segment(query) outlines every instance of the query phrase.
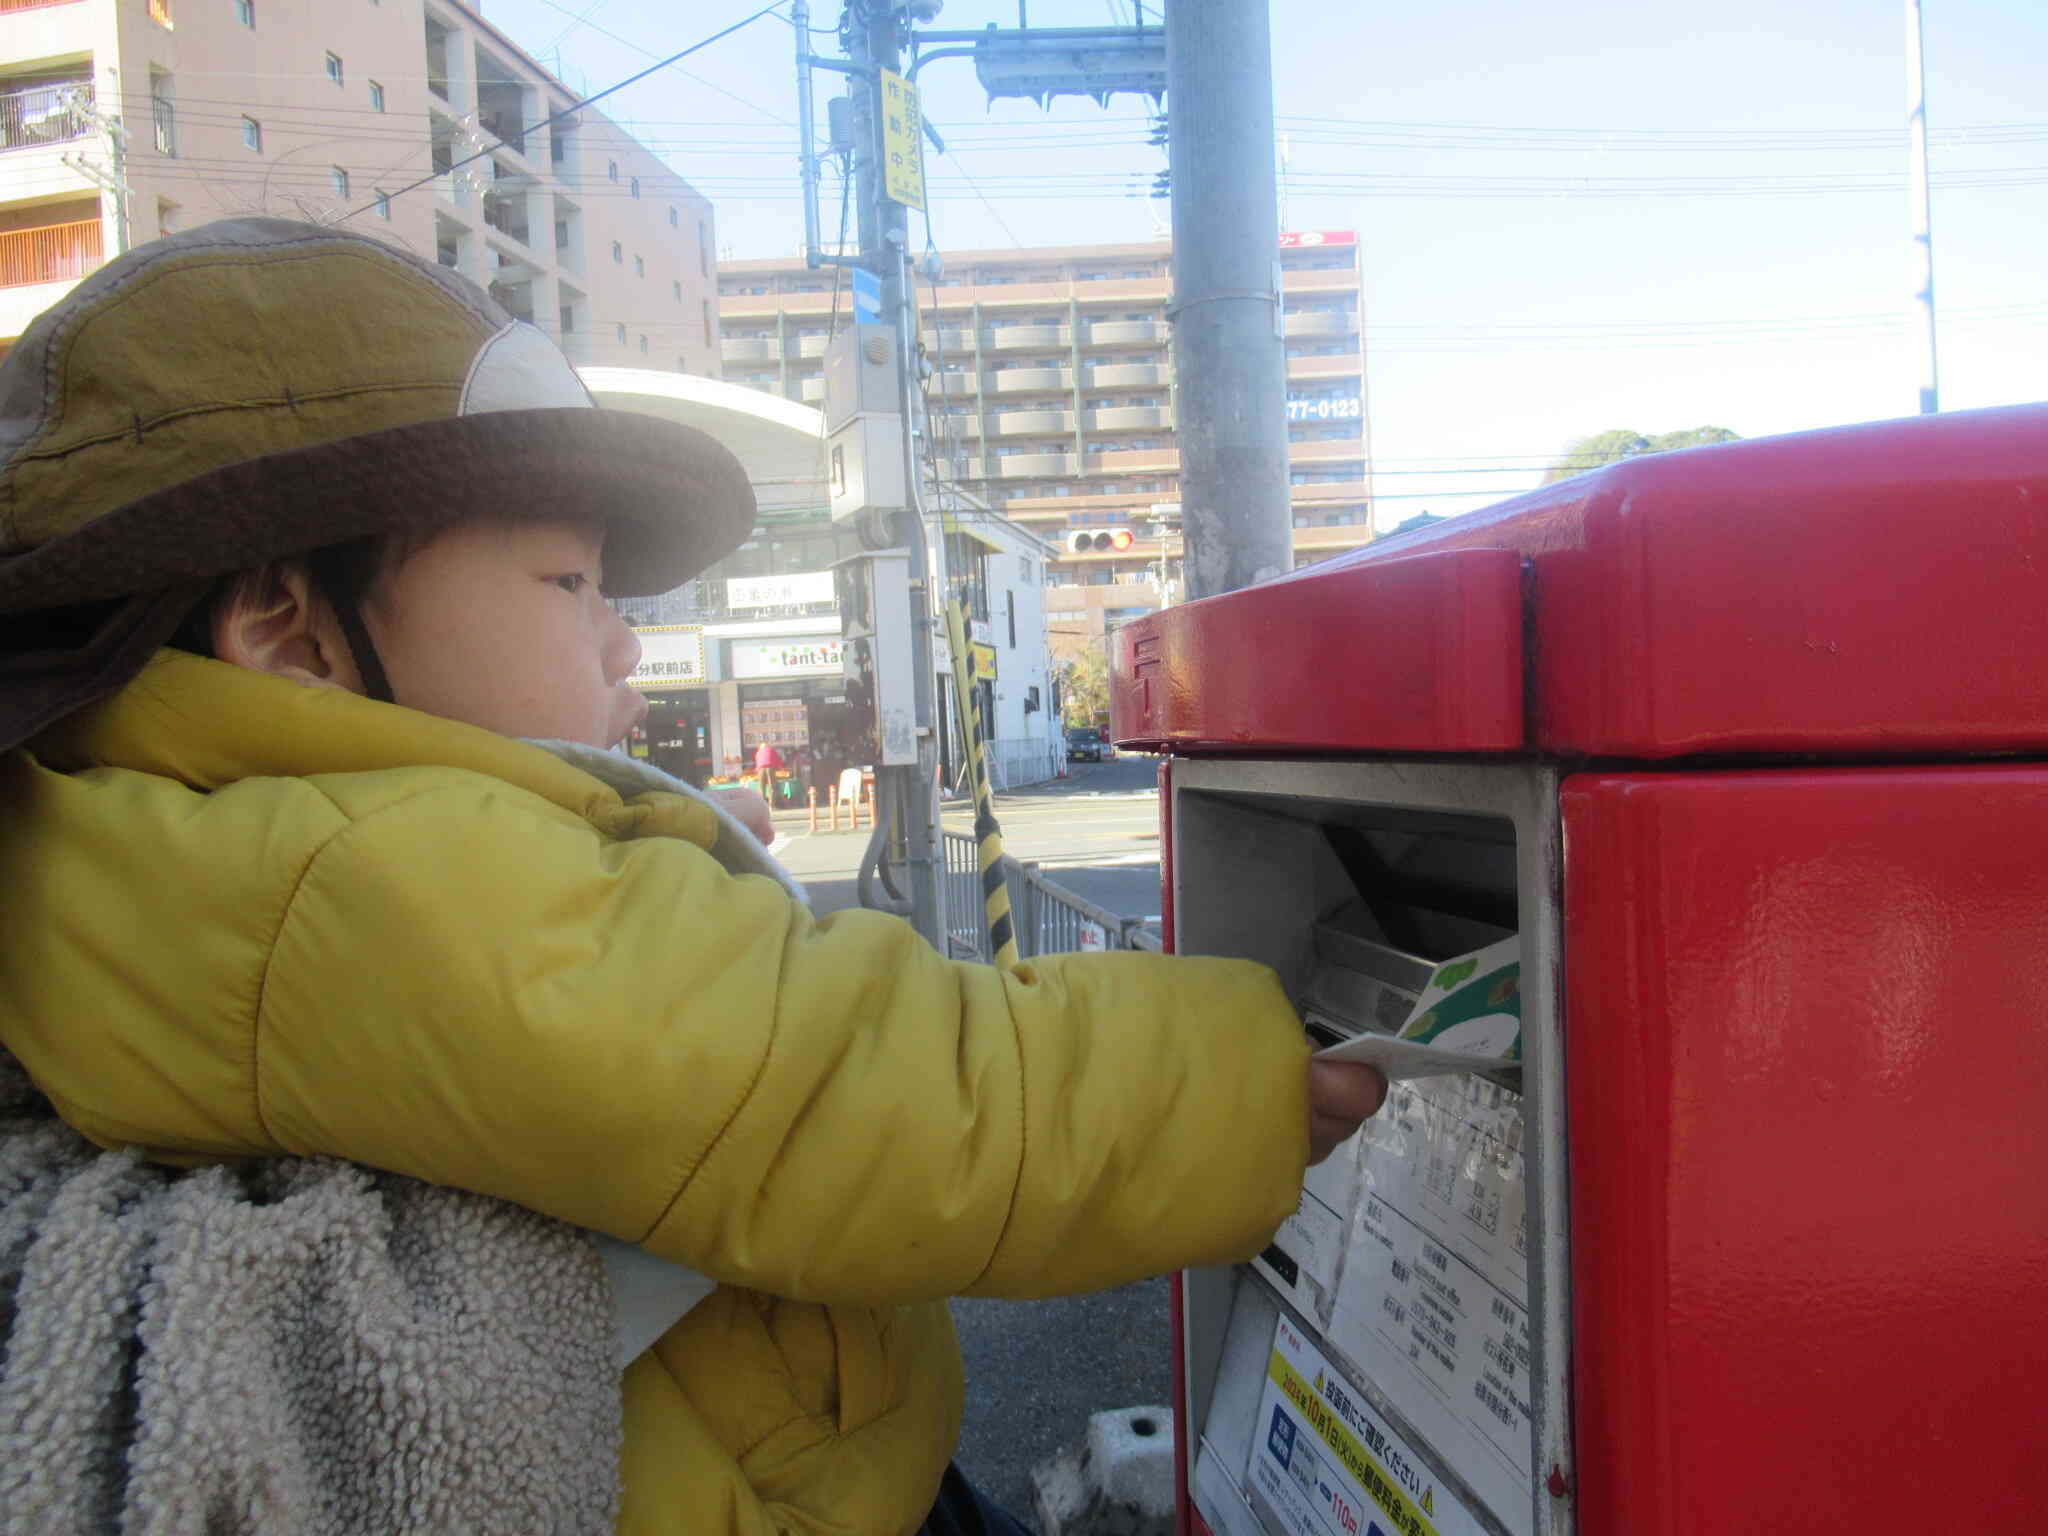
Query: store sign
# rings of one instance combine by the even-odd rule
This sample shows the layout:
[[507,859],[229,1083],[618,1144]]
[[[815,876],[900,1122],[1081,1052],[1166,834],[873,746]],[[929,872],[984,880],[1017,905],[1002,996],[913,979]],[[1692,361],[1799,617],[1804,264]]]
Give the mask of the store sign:
[[1337,397],[1290,398],[1287,402],[1287,420],[1291,423],[1357,420],[1362,418],[1362,400],[1359,396]]
[[994,646],[971,641],[969,647],[972,657],[973,675],[976,680],[994,680],[998,678],[997,661],[997,652]]
[[732,577],[726,580],[726,605],[732,609],[755,609],[832,602],[836,601],[833,572],[825,571],[751,578]]
[[640,663],[627,680],[630,686],[641,689],[655,689],[701,685],[706,681],[703,644],[703,627],[698,625],[637,627],[634,632],[641,645]]
[[1324,246],[1354,246],[1357,242],[1356,230],[1322,230],[1317,231],[1283,232],[1278,236],[1279,248],[1284,249],[1313,248]]
[[841,671],[843,646],[838,637],[799,637],[762,642],[731,641],[732,676],[741,679],[832,673]]

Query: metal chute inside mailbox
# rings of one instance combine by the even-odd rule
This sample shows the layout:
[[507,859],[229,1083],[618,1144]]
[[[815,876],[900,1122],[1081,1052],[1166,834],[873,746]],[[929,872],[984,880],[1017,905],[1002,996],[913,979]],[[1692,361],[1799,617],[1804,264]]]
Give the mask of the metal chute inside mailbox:
[[[1117,631],[1113,710],[1119,744],[1166,754],[1165,928],[1174,949],[1255,957],[1278,968],[1324,1049],[1482,1049],[1471,1070],[1397,1078],[1382,1113],[1307,1180],[1298,1211],[1253,1264],[1182,1274],[1174,1288],[1183,1530],[1297,1536],[1697,1536],[1734,1530],[1901,1536],[1944,1524],[2019,1536],[2048,1511],[2048,1443],[2038,1406],[2048,1345],[2048,407],[2028,406],[1846,428],[1635,459],[1224,597],[1165,610]],[[1448,965],[1487,994],[1431,1011]]]

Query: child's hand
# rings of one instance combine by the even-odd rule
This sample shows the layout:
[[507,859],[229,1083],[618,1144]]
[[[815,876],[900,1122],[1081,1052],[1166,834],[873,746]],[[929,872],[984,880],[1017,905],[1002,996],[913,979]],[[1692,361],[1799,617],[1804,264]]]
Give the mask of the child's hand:
[[762,795],[749,788],[734,786],[710,789],[706,792],[715,799],[765,846],[773,842],[775,834],[770,805]]
[[1377,1068],[1362,1063],[1312,1060],[1308,1066],[1309,1084],[1310,1164],[1320,1163],[1382,1105],[1387,1091],[1387,1081]]

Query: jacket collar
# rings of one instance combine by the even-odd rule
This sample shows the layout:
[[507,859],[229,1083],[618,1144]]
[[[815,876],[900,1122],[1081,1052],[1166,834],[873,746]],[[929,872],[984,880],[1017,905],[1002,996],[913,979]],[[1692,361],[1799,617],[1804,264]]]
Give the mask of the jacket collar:
[[612,840],[655,835],[680,836],[709,849],[719,838],[720,820],[707,803],[673,794],[637,794],[629,802],[601,779],[540,748],[475,727],[337,690],[308,687],[173,649],[164,649],[120,692],[45,729],[29,746],[40,760],[62,770],[109,766],[162,775],[209,792],[244,779],[429,766],[454,767],[488,775],[533,793],[584,819]]

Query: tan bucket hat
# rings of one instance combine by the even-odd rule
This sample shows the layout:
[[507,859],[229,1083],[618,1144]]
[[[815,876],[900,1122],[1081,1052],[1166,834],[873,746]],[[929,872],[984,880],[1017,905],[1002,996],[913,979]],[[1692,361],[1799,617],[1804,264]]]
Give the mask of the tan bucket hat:
[[34,322],[0,365],[0,750],[126,681],[222,574],[372,534],[429,530],[478,515],[571,517],[607,523],[606,592],[624,597],[671,590],[736,548],[752,531],[756,502],[742,466],[728,449],[700,431],[650,417],[597,408],[556,345],[457,274],[366,236],[292,221],[252,217],[218,222],[146,245],[105,265]]

